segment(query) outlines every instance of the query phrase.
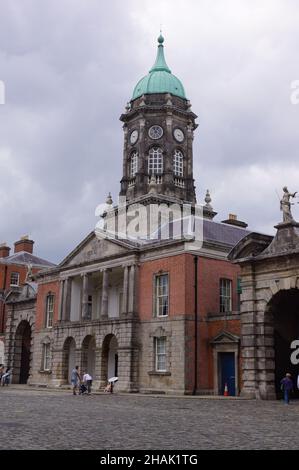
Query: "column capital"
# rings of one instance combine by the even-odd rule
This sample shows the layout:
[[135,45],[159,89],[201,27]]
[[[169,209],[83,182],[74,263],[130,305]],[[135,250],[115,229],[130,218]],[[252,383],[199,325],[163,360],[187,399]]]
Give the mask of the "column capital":
[[85,273],[81,273],[80,275],[82,278],[86,276],[89,276],[93,273],[89,272],[83,272]]

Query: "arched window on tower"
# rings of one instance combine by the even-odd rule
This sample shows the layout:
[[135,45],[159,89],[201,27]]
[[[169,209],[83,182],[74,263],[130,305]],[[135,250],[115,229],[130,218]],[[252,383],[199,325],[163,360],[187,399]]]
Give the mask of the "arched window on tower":
[[148,168],[148,172],[149,174],[160,175],[163,173],[163,154],[162,149],[158,147],[154,147],[149,151]]
[[132,178],[134,178],[138,170],[138,152],[136,151],[132,153],[130,159],[130,171],[129,171],[131,179]]
[[174,175],[178,177],[183,177],[184,175],[184,170],[183,165],[184,167],[184,160],[183,153],[179,150],[175,150],[173,158],[173,165]]

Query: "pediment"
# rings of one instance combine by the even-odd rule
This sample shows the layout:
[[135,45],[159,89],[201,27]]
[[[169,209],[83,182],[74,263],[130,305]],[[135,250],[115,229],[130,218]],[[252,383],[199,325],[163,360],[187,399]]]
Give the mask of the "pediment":
[[238,262],[245,259],[255,257],[261,253],[269,246],[273,239],[273,236],[251,232],[238,242],[228,255],[228,259],[234,262]]
[[96,237],[95,233],[92,232],[64,259],[60,265],[60,267],[70,267],[87,264],[87,263],[100,261],[106,258],[124,255],[128,253],[132,250],[132,247],[126,245],[121,243],[121,242],[108,239],[103,239]]
[[219,333],[209,342],[212,344],[226,344],[239,343],[240,339],[238,336],[226,331],[223,331]]
[[28,301],[36,299],[37,293],[37,289],[35,283],[25,283],[25,284],[17,288],[13,289],[7,294],[5,298],[5,302],[8,304],[12,303]]

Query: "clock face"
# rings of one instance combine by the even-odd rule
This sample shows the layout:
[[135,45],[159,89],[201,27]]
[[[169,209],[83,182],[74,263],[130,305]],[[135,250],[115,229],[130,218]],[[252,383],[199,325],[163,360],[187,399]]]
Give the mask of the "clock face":
[[137,142],[139,134],[138,135],[138,130],[134,129],[136,130],[133,130],[130,136],[130,143],[134,145]]
[[155,140],[161,138],[163,135],[163,130],[161,126],[155,125],[153,126],[151,126],[148,133],[150,138]]
[[183,131],[181,129],[177,128],[175,129],[174,129],[173,133],[174,137],[177,141],[181,143],[182,142],[183,142],[185,137]]

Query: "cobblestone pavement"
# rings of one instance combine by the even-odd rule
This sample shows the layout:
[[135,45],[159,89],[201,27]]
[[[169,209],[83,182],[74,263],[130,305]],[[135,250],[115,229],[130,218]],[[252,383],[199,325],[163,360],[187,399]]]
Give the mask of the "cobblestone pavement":
[[0,388],[1,411],[0,434],[0,449],[128,449],[182,449],[299,449],[299,402],[293,402],[289,406],[277,401],[265,402],[242,400],[224,400],[181,397],[156,397],[136,395],[109,395],[73,396],[70,391],[57,391],[9,388]]

